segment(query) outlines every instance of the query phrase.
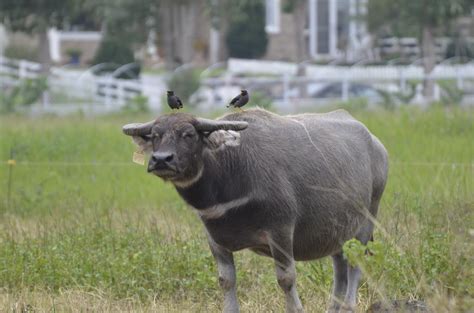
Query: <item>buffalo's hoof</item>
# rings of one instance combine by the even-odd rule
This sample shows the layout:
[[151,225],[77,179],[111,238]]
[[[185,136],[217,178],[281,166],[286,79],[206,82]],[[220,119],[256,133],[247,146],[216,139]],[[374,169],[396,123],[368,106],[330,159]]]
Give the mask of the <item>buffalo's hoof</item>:
[[354,307],[347,305],[343,304],[345,305],[342,305],[339,311],[339,313],[354,313],[356,312],[355,307]]
[[327,313],[339,313],[340,311],[340,306],[338,305],[331,305],[326,312]]

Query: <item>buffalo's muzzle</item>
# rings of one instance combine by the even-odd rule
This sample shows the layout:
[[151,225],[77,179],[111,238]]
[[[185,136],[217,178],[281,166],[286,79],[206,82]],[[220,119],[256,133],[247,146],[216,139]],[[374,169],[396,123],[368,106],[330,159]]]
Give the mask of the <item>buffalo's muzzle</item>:
[[169,152],[156,152],[154,153],[153,153],[149,161],[148,166],[148,172],[158,171],[163,170],[168,170],[173,169],[172,163],[174,159],[174,154]]

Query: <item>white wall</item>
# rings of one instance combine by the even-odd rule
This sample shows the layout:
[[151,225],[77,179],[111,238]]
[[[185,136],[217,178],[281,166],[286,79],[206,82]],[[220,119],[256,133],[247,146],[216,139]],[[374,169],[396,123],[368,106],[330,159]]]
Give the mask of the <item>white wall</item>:
[[2,55],[8,45],[9,41],[7,33],[5,28],[1,23],[0,25],[0,55]]

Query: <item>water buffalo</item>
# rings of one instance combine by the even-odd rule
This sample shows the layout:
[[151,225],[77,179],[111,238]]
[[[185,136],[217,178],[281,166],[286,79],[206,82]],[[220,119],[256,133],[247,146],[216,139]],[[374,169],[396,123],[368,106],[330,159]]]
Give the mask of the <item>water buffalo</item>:
[[329,255],[333,258],[334,280],[330,312],[351,312],[355,311],[357,290],[361,273],[359,268],[350,266],[343,256],[341,248],[348,239],[355,238],[365,244],[372,238],[374,220],[386,182],[388,168],[387,153],[380,141],[346,111],[340,110],[324,114],[307,114],[288,116],[280,116],[261,109],[255,109],[227,115],[217,120],[202,119],[185,113],[175,113],[161,116],[149,123],[124,125],[123,132],[132,137],[139,146],[150,153],[148,171],[173,184],[180,195],[199,215],[206,228],[211,251],[217,262],[220,284],[224,293],[224,312],[239,312],[239,306],[236,294],[236,274],[232,252],[247,248],[274,259],[278,283],[286,295],[286,312],[304,312],[296,288],[295,260],[315,260]]

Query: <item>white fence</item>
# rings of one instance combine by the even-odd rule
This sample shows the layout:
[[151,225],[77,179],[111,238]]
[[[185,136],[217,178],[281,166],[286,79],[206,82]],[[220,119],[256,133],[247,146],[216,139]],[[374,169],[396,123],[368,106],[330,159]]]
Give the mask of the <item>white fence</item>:
[[[291,93],[290,86],[297,84],[302,85],[312,83],[342,83],[341,100],[347,101],[350,95],[349,88],[351,84],[362,83],[379,86],[384,84],[387,91],[406,91],[409,80],[420,82],[425,79],[430,79],[435,81],[448,80],[454,80],[458,89],[473,93],[474,67],[474,61],[464,64],[455,64],[439,63],[429,75],[425,74],[421,64],[421,59],[411,65],[390,65],[376,66],[357,64],[353,66],[321,65],[315,65],[304,62],[299,64],[273,61],[230,59],[228,63],[228,71],[234,77],[233,82],[237,81],[244,86],[255,84],[280,84],[284,99],[288,99],[288,94]],[[435,100],[439,100],[441,96],[440,86],[435,83]],[[418,100],[422,103],[421,87],[418,85]],[[237,78],[247,74],[247,78]],[[472,90],[467,90],[467,86]]]
[[140,81],[136,80],[131,80],[119,79],[109,76],[96,76],[91,73],[67,70],[60,68],[52,68],[49,78],[50,88],[57,93],[63,93],[71,98],[84,99],[88,99],[95,103],[102,103],[108,107],[123,106],[135,97],[142,94],[142,85]]
[[[390,92],[404,92],[408,90],[408,82],[415,81],[419,84],[424,78],[439,80],[454,80],[458,88],[464,91],[469,101],[474,100],[474,62],[461,65],[439,64],[427,78],[422,67],[416,63],[406,66],[393,65],[379,66],[366,66],[361,64],[353,66],[313,65],[305,62],[298,64],[282,62],[255,60],[230,59],[227,63],[227,70],[224,75],[216,78],[206,78],[207,69],[201,73],[201,89],[195,94],[201,108],[214,108],[224,106],[242,86],[252,90],[261,90],[276,103],[282,103],[284,107],[298,106],[298,102],[314,103],[323,101],[315,95],[321,86],[333,83],[341,85],[340,100],[346,101],[355,96],[351,90],[357,84],[363,84]],[[69,104],[72,111],[82,109],[81,106],[94,106],[94,112],[106,112],[119,110],[136,96],[143,95],[147,97],[150,108],[155,111],[160,111],[166,88],[164,76],[143,74],[141,80],[132,80],[118,79],[112,76],[95,76],[92,69],[80,70],[64,67],[51,67],[47,79],[51,94],[62,95],[65,100],[60,111]],[[40,77],[42,68],[41,64],[20,60],[13,60],[0,56],[0,85],[15,85],[25,79]],[[416,102],[422,103],[424,100],[421,94],[421,85],[417,85]],[[435,99],[440,99],[441,95],[440,86],[435,84]],[[42,109],[47,108],[47,98]]]
[[[109,75],[103,76],[97,76],[88,70],[75,70],[64,67],[52,67],[47,75],[49,91],[63,96],[64,100],[68,103],[81,103],[85,106],[95,106],[100,111],[111,111],[119,109],[128,103],[134,98],[140,95],[147,96],[149,105],[154,110],[159,110],[161,107],[161,96],[164,92],[165,86],[154,83],[159,86],[147,86],[141,80],[119,79]],[[42,68],[41,64],[23,60],[17,60],[4,57],[0,55],[0,87],[5,86],[13,86],[18,84],[25,79],[32,79],[40,77]],[[43,109],[47,109],[48,105],[48,101],[43,103]]]
[[[401,76],[407,79],[420,80],[425,78],[423,67],[418,64],[403,66],[395,65],[373,66],[367,65],[359,66],[357,65],[351,66],[321,65],[299,64],[305,68],[305,76],[319,79],[340,81],[343,78],[356,81],[365,81],[398,80]],[[228,70],[234,74],[261,74],[284,75],[296,76],[299,65],[291,63],[272,61],[251,60],[237,59],[230,59],[228,63]],[[442,79],[474,79],[474,62],[471,63],[451,65],[447,64],[440,64],[436,66],[430,77],[437,80]]]
[[6,58],[0,55],[0,82],[8,84],[16,84],[20,80],[30,78],[34,78],[38,77],[42,67],[40,64],[24,60],[17,60]]

